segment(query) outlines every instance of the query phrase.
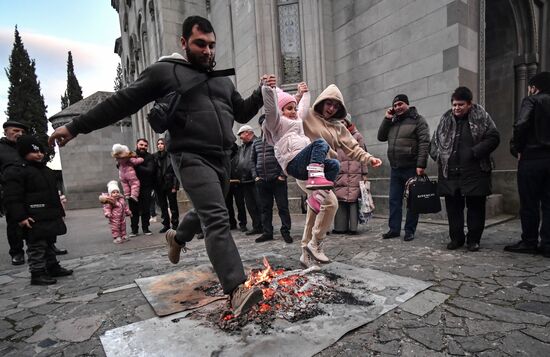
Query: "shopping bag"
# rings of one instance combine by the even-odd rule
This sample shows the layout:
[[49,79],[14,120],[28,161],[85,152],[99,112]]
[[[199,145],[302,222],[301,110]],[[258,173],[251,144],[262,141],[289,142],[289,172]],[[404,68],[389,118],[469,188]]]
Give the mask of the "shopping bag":
[[419,214],[437,213],[441,211],[440,197],[437,193],[437,182],[429,179],[427,175],[423,175],[421,176],[416,176],[408,180],[406,184],[405,195],[407,207],[412,213]]
[[358,200],[358,213],[359,223],[363,224],[367,223],[370,218],[372,217],[375,207],[370,189],[370,181],[359,181],[361,194]]

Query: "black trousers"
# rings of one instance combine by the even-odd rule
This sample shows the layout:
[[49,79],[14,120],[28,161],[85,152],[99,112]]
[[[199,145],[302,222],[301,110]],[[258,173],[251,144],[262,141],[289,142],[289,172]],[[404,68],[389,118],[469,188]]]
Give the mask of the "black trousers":
[[249,183],[241,183],[240,186],[243,193],[247,210],[251,218],[252,222],[252,229],[258,231],[262,231],[261,214],[259,207],[260,206],[259,202],[260,202],[257,191],[253,182]]
[[[244,228],[247,224],[247,219],[245,203],[244,196],[240,187],[238,183],[230,184],[228,193],[226,197],[226,205],[228,209],[230,224],[231,227],[237,227],[237,221],[238,220],[239,227]],[[235,218],[235,213],[233,205],[233,199],[237,207],[237,220]]]
[[[170,228],[170,223],[175,230],[179,223],[179,210],[177,202],[177,192],[172,192],[172,189],[160,188],[155,188],[156,199],[161,211],[162,222],[163,226]],[[169,215],[168,209],[171,211]]]
[[230,160],[229,155],[220,158],[210,157],[204,157],[197,154],[184,153],[171,156],[173,167],[177,169],[178,176],[194,207],[183,218],[177,229],[176,240],[181,243],[189,240],[203,229],[205,237],[206,250],[213,267],[219,279],[224,292],[228,294],[245,281],[246,277],[240,255],[230,232],[229,217],[225,199],[229,188]]
[[141,218],[141,225],[143,231],[149,231],[149,225],[150,213],[151,199],[152,187],[140,187],[140,194],[137,203],[131,199],[129,201],[129,207],[132,213],[131,222],[131,229],[133,233],[137,233],[139,228],[139,222]]
[[59,264],[56,255],[51,246],[56,240],[56,236],[52,236],[50,237],[32,238],[28,238],[26,242],[27,244],[27,251],[29,270],[31,273],[38,272],[44,272],[48,268]]
[[273,218],[273,201],[275,200],[278,209],[278,213],[281,220],[281,227],[280,232],[284,235],[289,234],[291,227],[291,219],[289,211],[288,194],[288,188],[286,179],[283,181],[276,179],[275,180],[267,181],[262,180],[256,181],[256,187],[260,201],[259,201],[261,208],[261,218],[263,229],[263,233],[267,235],[273,235],[273,226],[272,222]]
[[24,254],[24,237],[22,232],[19,228],[18,223],[12,220],[8,214],[6,214],[6,219],[7,227],[6,231],[9,245],[9,253],[11,257],[20,254]]
[[539,228],[540,226],[540,246],[544,249],[550,249],[550,159],[537,159],[533,160],[519,160],[517,175],[518,190],[520,201],[520,215],[522,230],[522,240],[529,245],[538,245]]
[[[449,225],[449,235],[451,240],[462,244],[466,241],[468,244],[479,243],[485,226],[485,210],[486,196],[462,196],[458,190],[454,196],[445,196],[445,201]],[[466,222],[468,230],[466,235],[464,231],[464,209],[466,205],[467,210],[466,217]]]

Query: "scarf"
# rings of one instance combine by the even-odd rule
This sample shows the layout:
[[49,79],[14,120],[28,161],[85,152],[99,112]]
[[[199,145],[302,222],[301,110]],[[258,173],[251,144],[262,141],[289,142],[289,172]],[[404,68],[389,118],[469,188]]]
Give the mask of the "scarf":
[[[457,124],[455,118],[453,117],[452,110],[448,110],[442,117],[434,135],[430,147],[430,156],[441,166],[443,175],[446,179],[448,176],[448,161],[451,155],[456,134],[456,128]],[[480,142],[487,131],[496,127],[490,116],[481,105],[473,104],[468,115],[468,122],[473,139],[474,145]],[[480,166],[483,171],[491,171],[491,166],[490,160],[480,160]]]

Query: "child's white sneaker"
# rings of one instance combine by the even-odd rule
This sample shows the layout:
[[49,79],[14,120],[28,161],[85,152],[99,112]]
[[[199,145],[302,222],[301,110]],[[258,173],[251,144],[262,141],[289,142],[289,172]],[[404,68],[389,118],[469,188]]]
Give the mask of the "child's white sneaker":
[[124,242],[122,238],[120,237],[116,237],[113,241],[114,244],[120,244]]

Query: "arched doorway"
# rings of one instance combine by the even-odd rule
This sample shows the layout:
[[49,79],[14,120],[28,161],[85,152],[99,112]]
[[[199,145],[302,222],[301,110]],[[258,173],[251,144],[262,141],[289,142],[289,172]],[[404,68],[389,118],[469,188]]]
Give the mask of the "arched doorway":
[[501,143],[493,155],[495,163],[495,170],[493,176],[493,192],[503,194],[504,202],[504,211],[512,213],[517,212],[519,205],[517,193],[516,178],[517,160],[510,154],[509,144],[512,134],[513,122],[522,99],[527,94],[527,82],[529,78],[536,74],[539,67],[540,55],[540,31],[537,11],[541,9],[536,0],[517,1],[513,0],[485,0],[485,106],[495,122],[501,135]]

